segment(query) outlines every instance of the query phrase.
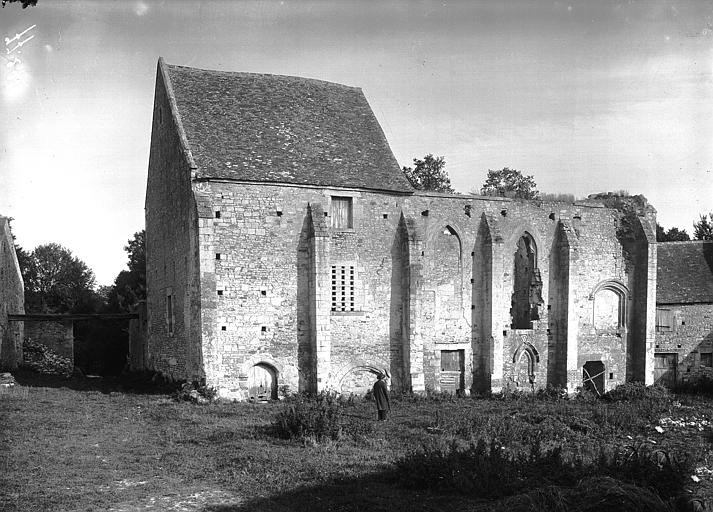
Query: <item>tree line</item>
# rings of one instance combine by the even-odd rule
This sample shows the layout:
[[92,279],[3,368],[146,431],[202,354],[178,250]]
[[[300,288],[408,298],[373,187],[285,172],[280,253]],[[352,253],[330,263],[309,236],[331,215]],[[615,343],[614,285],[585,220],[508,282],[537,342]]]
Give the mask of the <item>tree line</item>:
[[[135,233],[124,248],[128,255],[127,270],[120,271],[112,285],[97,287],[94,273],[86,263],[73,254],[71,250],[57,243],[50,243],[37,246],[31,251],[26,251],[19,245],[14,245],[24,283],[26,314],[70,314],[125,313],[133,312],[138,303],[146,298],[146,277],[145,234],[143,230]],[[118,374],[123,371],[128,351],[128,326],[126,320],[76,321],[74,326],[75,348],[75,366],[85,372],[106,375]]]
[[[533,200],[540,198],[540,193],[537,189],[533,176],[524,174],[518,170],[505,167],[500,170],[489,170],[485,181],[480,189],[471,190],[471,194],[478,195],[516,198]],[[449,176],[445,169],[445,160],[443,156],[436,157],[432,154],[428,154],[423,159],[413,158],[413,167],[403,166],[402,170],[407,179],[416,190],[430,191],[448,193],[458,193],[452,188]],[[703,214],[699,215],[699,220],[693,223],[693,240],[713,240],[713,211],[707,215]],[[657,222],[657,242],[678,241],[687,241],[691,240],[686,230],[673,227],[667,230]]]

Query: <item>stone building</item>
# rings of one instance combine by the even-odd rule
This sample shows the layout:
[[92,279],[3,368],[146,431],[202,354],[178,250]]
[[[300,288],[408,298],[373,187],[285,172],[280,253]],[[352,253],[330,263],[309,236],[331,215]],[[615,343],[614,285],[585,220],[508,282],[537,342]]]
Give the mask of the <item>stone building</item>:
[[22,360],[22,339],[23,335],[21,323],[8,321],[8,314],[24,314],[24,285],[18,262],[13,238],[10,230],[9,219],[0,215],[0,370],[14,370]]
[[572,390],[584,381],[602,391],[628,380],[653,381],[656,272],[655,211],[641,198],[605,196],[577,203],[527,201],[415,191],[405,178],[361,89],[316,80],[284,76],[210,71],[170,65],[158,60],[146,203],[147,269],[147,366],[177,379],[201,379],[227,397],[277,396],[279,386],[306,391],[328,389],[361,392],[373,384],[373,370],[389,370],[392,388],[405,391],[446,390],[463,392],[562,385]]
[[687,241],[683,242],[667,242],[658,244],[658,265],[655,361],[655,382],[670,386],[695,380],[703,375],[713,379],[713,241]]

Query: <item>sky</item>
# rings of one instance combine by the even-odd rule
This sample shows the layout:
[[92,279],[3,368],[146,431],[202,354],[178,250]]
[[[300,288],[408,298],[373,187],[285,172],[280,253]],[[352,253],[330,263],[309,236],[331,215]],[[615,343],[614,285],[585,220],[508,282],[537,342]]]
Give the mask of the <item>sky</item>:
[[625,190],[644,195],[657,210],[660,225],[691,230],[699,215],[713,211],[713,3],[708,0],[604,0],[600,1],[488,0],[469,2],[259,1],[199,0],[143,1],[38,0],[38,6],[25,9],[14,3],[0,10],[0,42],[36,25],[19,40],[32,39],[0,61],[0,215],[10,216],[17,243],[27,250],[51,241],[64,245],[93,269],[99,284],[109,285],[128,262],[123,246],[142,226],[157,59],[162,56],[167,63],[209,69],[305,76],[362,88],[401,166],[430,153],[443,157],[454,188],[464,193],[481,188],[489,169],[514,168],[534,177],[540,192],[575,194],[577,198],[600,192]]

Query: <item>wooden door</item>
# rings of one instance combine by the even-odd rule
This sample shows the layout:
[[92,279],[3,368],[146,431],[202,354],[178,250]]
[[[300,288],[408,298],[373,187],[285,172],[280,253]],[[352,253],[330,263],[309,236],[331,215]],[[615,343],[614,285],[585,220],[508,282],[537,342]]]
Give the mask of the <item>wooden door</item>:
[[261,400],[277,399],[277,385],[275,372],[266,366],[262,365],[255,365],[248,371],[248,390],[250,399]]
[[441,391],[445,391],[460,395],[464,392],[464,350],[441,350],[441,370],[440,383]]
[[673,353],[664,354],[655,354],[654,379],[654,383],[662,385],[672,388],[676,385],[677,354]]

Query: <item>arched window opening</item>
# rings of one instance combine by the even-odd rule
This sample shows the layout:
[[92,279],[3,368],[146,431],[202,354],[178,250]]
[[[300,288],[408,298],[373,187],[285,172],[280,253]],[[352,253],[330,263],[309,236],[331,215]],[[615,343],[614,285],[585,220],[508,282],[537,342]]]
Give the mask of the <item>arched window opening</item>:
[[514,255],[513,286],[513,291],[511,305],[512,329],[532,329],[532,321],[540,319],[539,307],[543,304],[542,293],[542,281],[537,264],[537,250],[534,240],[528,232],[518,239],[517,249]]
[[628,296],[628,290],[623,284],[616,281],[606,281],[598,284],[590,297],[593,301],[593,311],[592,324],[597,332],[606,333],[612,333],[619,332],[625,329],[626,323],[626,299]]

